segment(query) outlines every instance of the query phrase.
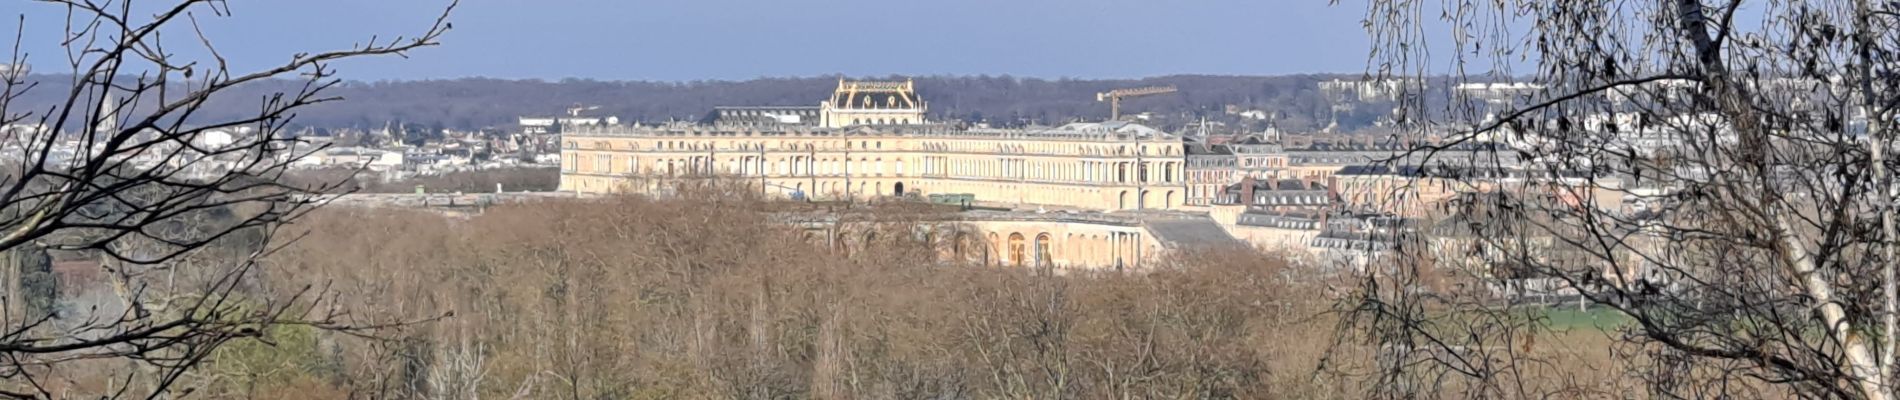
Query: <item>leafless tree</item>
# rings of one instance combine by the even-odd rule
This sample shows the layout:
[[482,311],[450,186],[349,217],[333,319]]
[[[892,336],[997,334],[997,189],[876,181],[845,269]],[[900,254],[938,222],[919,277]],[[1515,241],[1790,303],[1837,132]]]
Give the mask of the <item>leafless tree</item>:
[[[18,73],[0,77],[0,150],[6,165],[0,176],[0,250],[34,246],[100,254],[119,287],[119,307],[72,308],[38,318],[6,321],[0,328],[0,396],[17,398],[88,397],[169,397],[182,392],[173,386],[222,344],[261,336],[276,324],[299,324],[342,330],[371,328],[339,322],[340,311],[308,308],[322,290],[289,290],[291,296],[269,296],[255,288],[259,257],[271,251],[275,229],[317,205],[306,194],[328,188],[280,184],[278,179],[293,162],[317,149],[281,132],[301,108],[340,99],[324,94],[339,82],[329,64],[344,59],[404,53],[433,45],[449,28],[446,11],[417,36],[371,39],[344,50],[297,53],[284,63],[254,71],[236,70],[200,28],[202,24],[232,14],[222,0],[172,0],[150,3],[125,0],[43,0],[29,6],[63,9],[66,21],[49,21],[45,26],[62,26],[65,54],[45,58],[70,68],[69,85],[35,85]],[[216,119],[197,117],[213,103],[245,104],[227,94],[234,88],[288,77],[303,84],[255,101],[256,113],[244,118]],[[16,107],[16,100],[35,90],[57,91],[63,101],[46,108]],[[184,270],[204,279],[172,285],[153,285],[160,276]],[[17,38],[8,63],[19,65],[43,60],[24,53]],[[177,55],[179,46],[195,47],[209,55],[199,60]],[[16,38],[25,36],[26,20],[22,15]],[[198,257],[214,247],[224,257]]]
[[[1464,229],[1462,244],[1485,254],[1481,266],[1463,271],[1471,287],[1504,287],[1533,281],[1628,316],[1632,323],[1616,332],[1619,359],[1652,396],[1670,398],[1720,398],[1788,395],[1809,398],[1887,399],[1894,398],[1896,313],[1892,159],[1899,43],[1900,3],[1862,0],[1446,1],[1369,0],[1366,24],[1374,40],[1374,74],[1422,77],[1412,87],[1502,81],[1531,82],[1522,86],[1456,86],[1448,100],[1406,96],[1402,121],[1415,135],[1441,135],[1443,140],[1414,149],[1428,175],[1450,176],[1477,171],[1508,171],[1515,180],[1460,178],[1473,201],[1447,203],[1446,211],[1461,223],[1411,229],[1420,236]],[[1541,325],[1536,310],[1508,306],[1509,297],[1487,290],[1413,290],[1426,260],[1446,257],[1451,241],[1403,248],[1384,272],[1367,275],[1354,305],[1356,331],[1390,356],[1376,390],[1392,396],[1523,397],[1581,393],[1588,388],[1528,385],[1532,366],[1562,362],[1525,350]],[[1473,163],[1444,156],[1446,149],[1479,143],[1520,156],[1519,165]]]

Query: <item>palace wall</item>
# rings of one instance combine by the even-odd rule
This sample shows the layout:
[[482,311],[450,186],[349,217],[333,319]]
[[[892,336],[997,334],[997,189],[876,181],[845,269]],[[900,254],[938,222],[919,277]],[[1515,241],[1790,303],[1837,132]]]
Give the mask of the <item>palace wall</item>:
[[1177,209],[1187,203],[1184,164],[1179,140],[1148,142],[1108,135],[1052,135],[1048,137],[1000,132],[977,132],[938,134],[908,134],[863,127],[840,131],[793,132],[711,131],[669,131],[651,128],[608,127],[573,131],[564,138],[561,190],[579,193],[652,193],[668,180],[711,175],[758,179],[768,195],[791,197],[795,192],[814,200],[868,199],[873,197],[938,194],[973,194],[981,203],[1059,207],[1094,210]]

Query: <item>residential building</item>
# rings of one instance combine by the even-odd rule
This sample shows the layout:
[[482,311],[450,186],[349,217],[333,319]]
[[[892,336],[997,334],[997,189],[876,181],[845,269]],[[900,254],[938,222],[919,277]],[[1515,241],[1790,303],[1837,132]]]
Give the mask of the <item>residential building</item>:
[[1228,146],[1189,142],[1185,144],[1185,152],[1186,156],[1184,181],[1187,186],[1186,205],[1193,206],[1208,206],[1214,204],[1222,190],[1228,186],[1240,181],[1241,173],[1238,166],[1239,160]]

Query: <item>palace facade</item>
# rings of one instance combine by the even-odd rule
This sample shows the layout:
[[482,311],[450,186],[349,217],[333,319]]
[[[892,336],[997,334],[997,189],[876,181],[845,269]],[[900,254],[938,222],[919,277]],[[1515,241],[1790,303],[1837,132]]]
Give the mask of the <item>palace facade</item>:
[[672,179],[714,176],[755,179],[767,194],[795,198],[837,200],[953,194],[972,196],[978,204],[1062,208],[1105,211],[1178,209],[1188,202],[1183,141],[1179,136],[1128,122],[1075,123],[1057,127],[1021,129],[985,129],[924,122],[924,105],[909,82],[841,82],[831,100],[820,103],[818,121],[798,118],[775,120],[804,122],[770,123],[771,119],[748,119],[746,124],[723,123],[577,127],[563,133],[561,190],[587,194],[644,193],[667,190]]

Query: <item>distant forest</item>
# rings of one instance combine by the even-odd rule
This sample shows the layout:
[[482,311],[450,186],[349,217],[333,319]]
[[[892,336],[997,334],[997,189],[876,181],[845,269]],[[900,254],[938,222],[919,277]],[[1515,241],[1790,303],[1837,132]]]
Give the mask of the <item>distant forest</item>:
[[[771,78],[740,81],[638,82],[567,79],[558,82],[477,78],[411,81],[345,82],[329,92],[346,100],[305,108],[296,121],[298,126],[326,129],[346,128],[373,129],[391,123],[459,130],[511,127],[519,116],[555,116],[574,105],[597,106],[587,116],[617,116],[626,121],[656,122],[700,119],[715,106],[816,106],[836,85],[837,77]],[[1178,86],[1180,93],[1125,100],[1126,113],[1150,112],[1164,119],[1156,123],[1175,129],[1203,117],[1244,129],[1264,129],[1267,121],[1244,121],[1226,112],[1229,105],[1272,113],[1275,126],[1294,131],[1324,128],[1335,116],[1347,130],[1368,125],[1390,110],[1388,105],[1366,104],[1336,112],[1318,88],[1318,82],[1333,79],[1360,79],[1357,74],[1245,76],[1181,75],[1141,79],[1101,80],[1022,78],[1003,76],[935,76],[915,78],[933,118],[985,122],[1002,126],[1106,119],[1110,110],[1095,99],[1095,93],[1120,88],[1162,85]],[[212,105],[198,116],[206,118],[229,118],[255,109],[273,91],[295,91],[303,82],[280,80],[253,84]],[[51,105],[69,84],[70,76],[41,74],[28,77],[40,85],[16,101],[24,104]],[[876,77],[868,79],[906,79],[901,77]]]

